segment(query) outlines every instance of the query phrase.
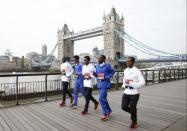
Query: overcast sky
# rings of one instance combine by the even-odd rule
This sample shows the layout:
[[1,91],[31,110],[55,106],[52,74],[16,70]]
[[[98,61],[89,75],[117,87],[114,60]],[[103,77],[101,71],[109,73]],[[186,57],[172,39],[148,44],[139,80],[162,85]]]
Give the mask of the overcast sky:
[[[71,30],[73,29],[75,33],[79,31],[83,31],[92,28],[101,26],[103,22],[102,18],[104,13],[108,14],[113,6],[119,15],[123,14],[125,21],[125,31],[140,41],[154,48],[171,53],[186,53],[186,0],[0,0],[0,55],[3,55],[6,50],[9,49],[16,56],[26,55],[26,53],[34,51],[41,53],[41,48],[42,44],[47,44],[49,53],[51,51],[57,42],[57,28],[61,29],[64,24],[67,24]],[[103,48],[103,38],[101,35],[100,37],[92,38],[75,42],[75,54],[86,52],[91,53],[93,47],[98,46],[99,50]],[[126,44],[125,47],[125,54],[136,55],[140,58],[145,57],[153,57],[143,54]]]

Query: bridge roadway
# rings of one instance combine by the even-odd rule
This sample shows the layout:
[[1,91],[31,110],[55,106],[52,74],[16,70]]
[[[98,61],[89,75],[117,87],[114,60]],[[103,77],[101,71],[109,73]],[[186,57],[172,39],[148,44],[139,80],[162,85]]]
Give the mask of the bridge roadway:
[[[0,130],[3,131],[3,130],[8,131],[12,130],[16,131],[39,130],[51,131],[60,130],[64,131],[68,130],[75,131],[129,131],[130,117],[127,113],[121,110],[120,106],[121,102],[122,90],[115,91],[110,91],[108,95],[109,102],[113,110],[113,112],[109,120],[103,123],[100,119],[100,106],[98,112],[93,109],[94,105],[91,101],[89,109],[89,114],[85,116],[80,115],[80,112],[83,110],[84,104],[83,96],[79,98],[79,109],[71,109],[67,106],[62,108],[58,106],[61,100],[57,100],[32,104],[15,106],[13,107],[0,108]],[[163,130],[172,131],[185,131],[186,123],[186,79],[184,80],[175,81],[159,84],[149,85],[141,90],[142,93],[138,105],[138,122],[140,126],[136,131],[158,131]],[[95,97],[98,98],[97,90],[94,94]],[[67,105],[69,105],[69,99],[67,99]],[[181,123],[181,121],[184,123],[177,125],[177,123]]]

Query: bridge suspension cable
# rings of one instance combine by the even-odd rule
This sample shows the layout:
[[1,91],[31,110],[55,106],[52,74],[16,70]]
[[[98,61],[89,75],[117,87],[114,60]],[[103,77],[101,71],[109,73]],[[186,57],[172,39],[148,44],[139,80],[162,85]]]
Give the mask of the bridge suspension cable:
[[138,50],[149,55],[163,57],[167,57],[165,58],[169,57],[173,57],[177,58],[175,57],[179,58],[180,56],[181,55],[166,52],[155,49],[145,44],[144,44],[136,39],[125,32],[121,32],[117,30],[114,31],[129,44],[129,45]]
[[161,56],[156,54],[155,54],[149,51],[142,49],[144,48],[139,48],[135,46],[132,42],[133,41],[128,40],[130,39],[125,39],[126,37],[120,33],[118,35],[124,39],[130,46],[140,51],[149,55],[156,56]]

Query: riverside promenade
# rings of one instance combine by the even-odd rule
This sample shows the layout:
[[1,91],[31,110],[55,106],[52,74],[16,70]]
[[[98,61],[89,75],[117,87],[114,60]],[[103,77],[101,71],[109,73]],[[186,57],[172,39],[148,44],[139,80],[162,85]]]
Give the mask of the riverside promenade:
[[[81,97],[79,97],[79,109],[70,109],[69,105],[69,99],[66,100],[67,106],[63,107],[59,107],[60,100],[56,100],[45,102],[8,107],[0,108],[0,131],[52,131],[133,131],[129,129],[130,121],[130,115],[127,113],[121,110],[121,99],[123,90],[119,89],[120,90],[109,91],[108,96],[109,102],[113,111],[109,120],[105,122],[100,120],[100,116],[101,106],[97,111],[93,110],[94,106],[90,101],[89,114],[82,117],[81,112],[83,109],[85,100]],[[141,89],[141,93],[140,98],[138,104],[138,122],[141,127],[132,130],[138,131],[186,131],[186,94],[187,78],[182,80],[174,81],[151,85],[146,86]],[[94,96],[98,99],[98,94],[95,90]]]

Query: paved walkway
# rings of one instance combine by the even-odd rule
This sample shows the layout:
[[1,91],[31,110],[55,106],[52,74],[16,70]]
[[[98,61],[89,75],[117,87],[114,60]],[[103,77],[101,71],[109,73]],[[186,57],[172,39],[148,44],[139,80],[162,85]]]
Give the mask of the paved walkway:
[[[89,114],[85,116],[80,115],[84,105],[84,101],[83,97],[79,97],[79,108],[74,110],[70,109],[68,105],[62,108],[58,106],[60,102],[60,100],[44,102],[26,105],[22,105],[18,106],[2,108],[0,110],[0,131],[19,131],[28,131],[36,130],[38,131],[42,130],[47,131],[69,131],[67,130],[74,131],[129,131],[130,120],[130,116],[127,112],[122,111],[120,107],[121,103],[122,90],[108,92],[110,93],[108,95],[109,102],[113,110],[113,112],[109,120],[103,123],[100,119],[100,107],[98,111],[93,110],[94,106],[92,102],[90,103]],[[138,105],[138,122],[140,126],[136,131],[186,131],[186,80],[181,80],[159,84],[152,85],[142,88],[142,93]],[[98,99],[98,94],[93,95]],[[67,103],[69,103],[69,99],[67,99]]]

